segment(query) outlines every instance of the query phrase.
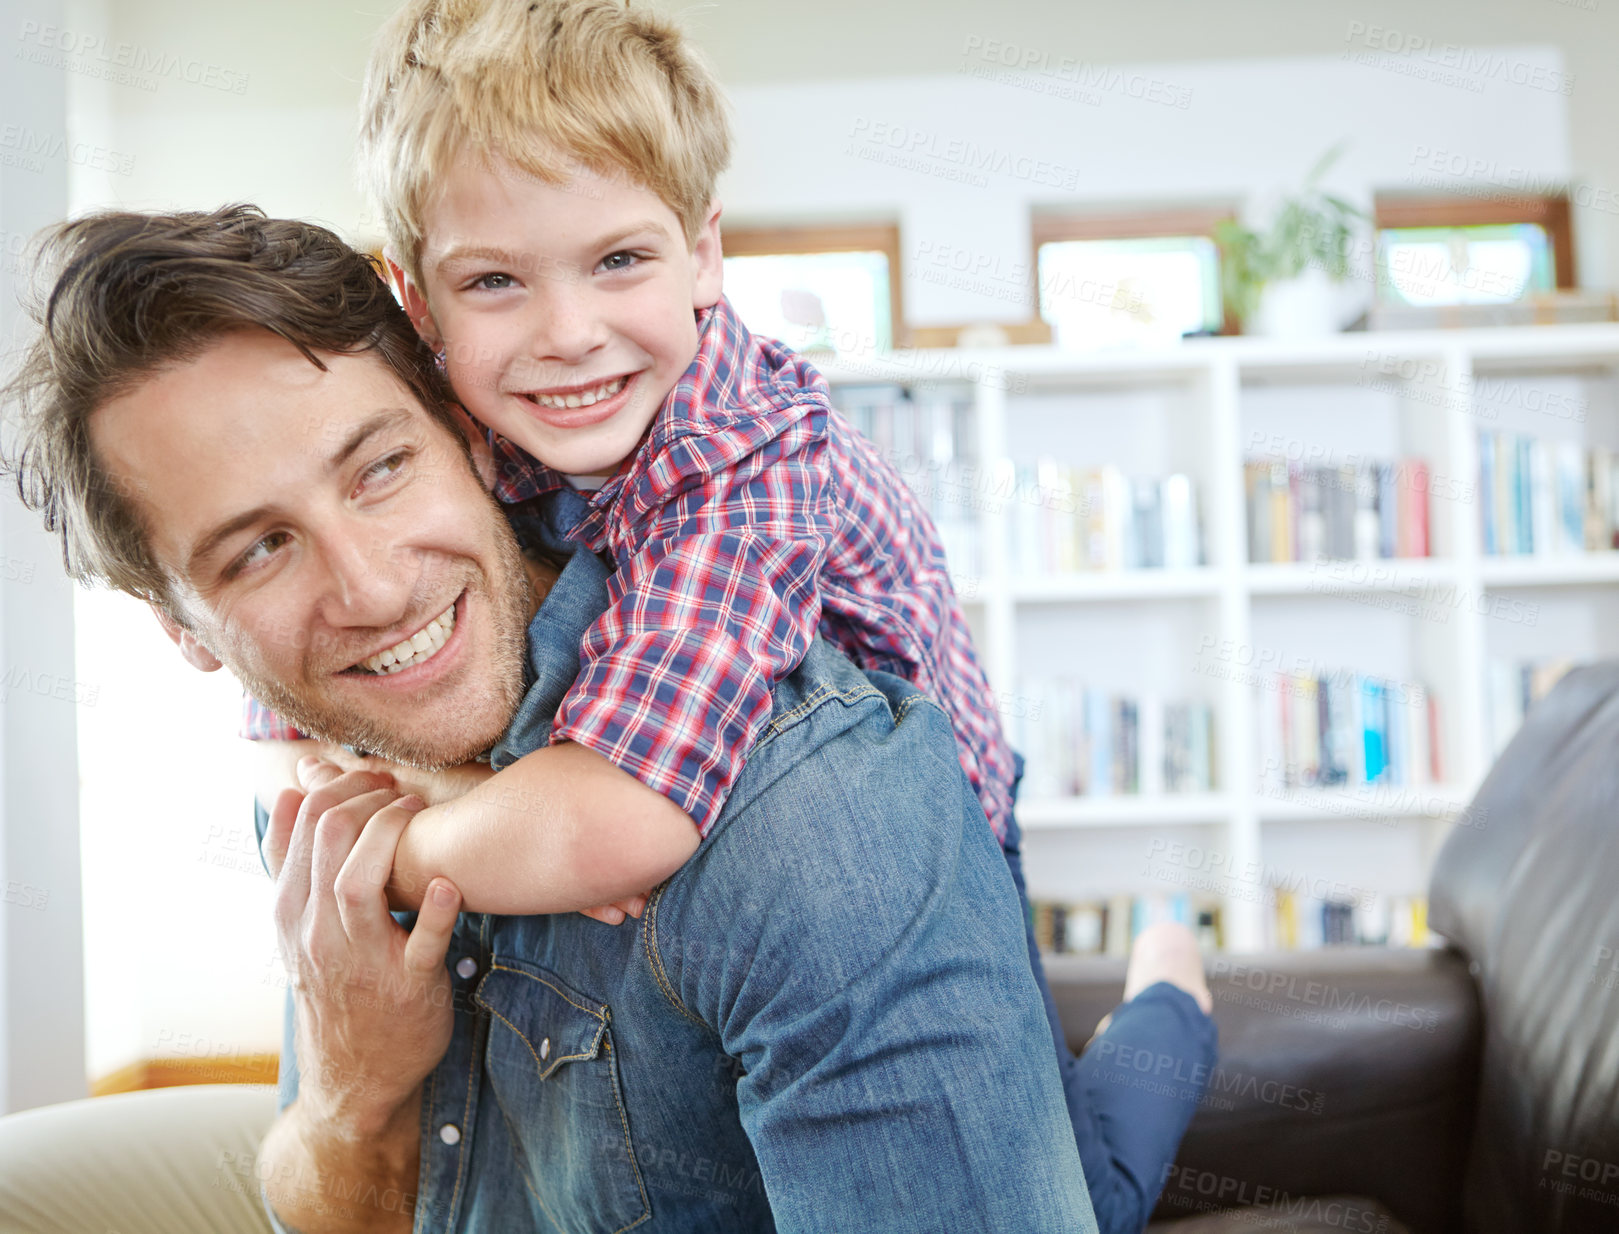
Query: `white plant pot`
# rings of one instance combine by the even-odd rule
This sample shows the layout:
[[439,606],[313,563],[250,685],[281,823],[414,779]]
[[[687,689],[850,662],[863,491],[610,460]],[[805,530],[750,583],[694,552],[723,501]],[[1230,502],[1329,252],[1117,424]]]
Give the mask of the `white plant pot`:
[[1245,327],[1248,334],[1281,339],[1301,339],[1318,337],[1338,332],[1344,323],[1343,297],[1341,289],[1322,270],[1312,267],[1296,278],[1268,284],[1262,289],[1256,311]]

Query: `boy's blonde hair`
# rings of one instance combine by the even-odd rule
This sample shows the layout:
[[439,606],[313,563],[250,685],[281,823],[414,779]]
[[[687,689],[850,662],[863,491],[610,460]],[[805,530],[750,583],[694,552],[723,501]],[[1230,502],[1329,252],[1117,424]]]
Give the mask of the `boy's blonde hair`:
[[656,194],[681,220],[688,246],[694,244],[731,151],[726,102],[714,76],[669,20],[619,0],[409,0],[384,28],[370,60],[363,93],[359,157],[362,179],[381,212],[390,243],[407,272],[419,281],[419,262],[433,187],[461,152],[494,155],[548,183],[561,185],[580,165],[602,175],[623,174]]

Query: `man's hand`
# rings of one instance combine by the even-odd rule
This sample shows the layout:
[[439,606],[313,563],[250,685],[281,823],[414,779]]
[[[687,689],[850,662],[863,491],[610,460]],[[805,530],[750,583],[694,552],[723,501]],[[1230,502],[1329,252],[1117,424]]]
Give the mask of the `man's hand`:
[[445,879],[433,879],[424,890],[416,926],[407,933],[390,915],[385,894],[400,833],[423,804],[417,797],[400,797],[385,777],[372,773],[339,773],[327,766],[306,777],[307,796],[290,789],[279,796],[264,841],[266,863],[276,876],[275,916],[282,957],[298,999],[298,1052],[303,1069],[300,1092],[359,1124],[374,1123],[404,1103],[448,1048],[453,1017],[445,958],[460,906],[459,891]]
[[399,797],[380,775],[332,772],[310,776],[310,793],[284,790],[274,805],[264,843],[265,860],[276,879],[275,916],[280,950],[294,991],[295,1041],[300,1073],[298,1096],[274,1122],[260,1149],[259,1171],[269,1203],[286,1224],[311,1234],[387,1231],[403,1234],[411,1228],[419,1165],[419,1112],[423,1080],[440,1061],[451,1039],[454,1013],[445,962],[460,904],[459,891],[444,878],[430,881],[414,928],[407,932],[389,915],[385,891],[399,837],[421,801]]
[[[296,764],[300,783],[308,790],[346,773],[361,773],[379,777],[386,788],[392,788],[396,799],[403,799],[400,794],[409,794],[431,805],[454,799],[496,774],[485,764],[470,763],[438,772],[426,772],[372,756],[360,757],[338,747],[322,746],[318,756],[306,756]],[[649,892],[581,910],[582,914],[608,925],[620,925],[628,916],[639,918],[645,907]],[[409,875],[396,869],[386,891],[393,909],[416,909],[422,890]],[[384,800],[381,809],[395,804]]]

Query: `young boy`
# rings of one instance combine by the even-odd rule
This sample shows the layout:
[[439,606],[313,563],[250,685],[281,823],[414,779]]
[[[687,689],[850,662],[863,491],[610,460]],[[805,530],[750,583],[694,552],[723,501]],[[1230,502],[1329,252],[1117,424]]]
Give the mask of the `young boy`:
[[[720,89],[670,24],[610,0],[412,0],[386,27],[367,73],[361,163],[386,220],[394,278],[417,330],[439,353],[463,407],[492,431],[501,501],[519,502],[567,485],[586,495],[588,511],[573,535],[614,563],[611,607],[585,637],[579,676],[555,720],[551,747],[534,752],[456,800],[418,812],[400,843],[400,863],[450,877],[474,912],[561,912],[632,897],[679,869],[712,823],[770,712],[771,691],[819,632],[862,666],[906,676],[942,705],[952,720],[961,763],[1022,887],[1012,809],[1015,769],[928,516],[892,468],[830,408],[825,380],[784,346],[749,334],[723,297],[716,179],[728,161],[730,136]],[[1094,1203],[1104,1228],[1141,1228],[1200,1088],[1168,1102],[1084,1072],[1068,1053],[1046,996]],[[1184,1057],[1187,1068],[1212,1065],[1213,1031],[1195,943],[1158,931],[1132,967],[1130,995],[1109,1031]],[[575,866],[539,872],[524,864],[523,834],[543,825],[578,831]],[[641,802],[645,819],[615,819],[616,852],[589,845],[593,820],[605,800]],[[435,654],[433,636],[380,655],[374,671],[389,672]],[[250,720],[251,736],[296,737],[262,708]]]

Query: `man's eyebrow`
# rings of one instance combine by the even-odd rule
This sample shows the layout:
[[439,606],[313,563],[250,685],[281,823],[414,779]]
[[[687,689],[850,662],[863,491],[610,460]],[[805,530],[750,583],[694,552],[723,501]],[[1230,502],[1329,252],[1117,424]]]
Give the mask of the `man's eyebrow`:
[[[277,507],[273,505],[262,505],[235,515],[218,524],[197,541],[186,558],[187,577],[194,577],[200,565],[218,550],[219,546],[244,529],[275,514]],[[404,408],[390,408],[361,421],[325,461],[325,471],[329,474],[339,469],[372,437],[409,421],[412,414]]]

